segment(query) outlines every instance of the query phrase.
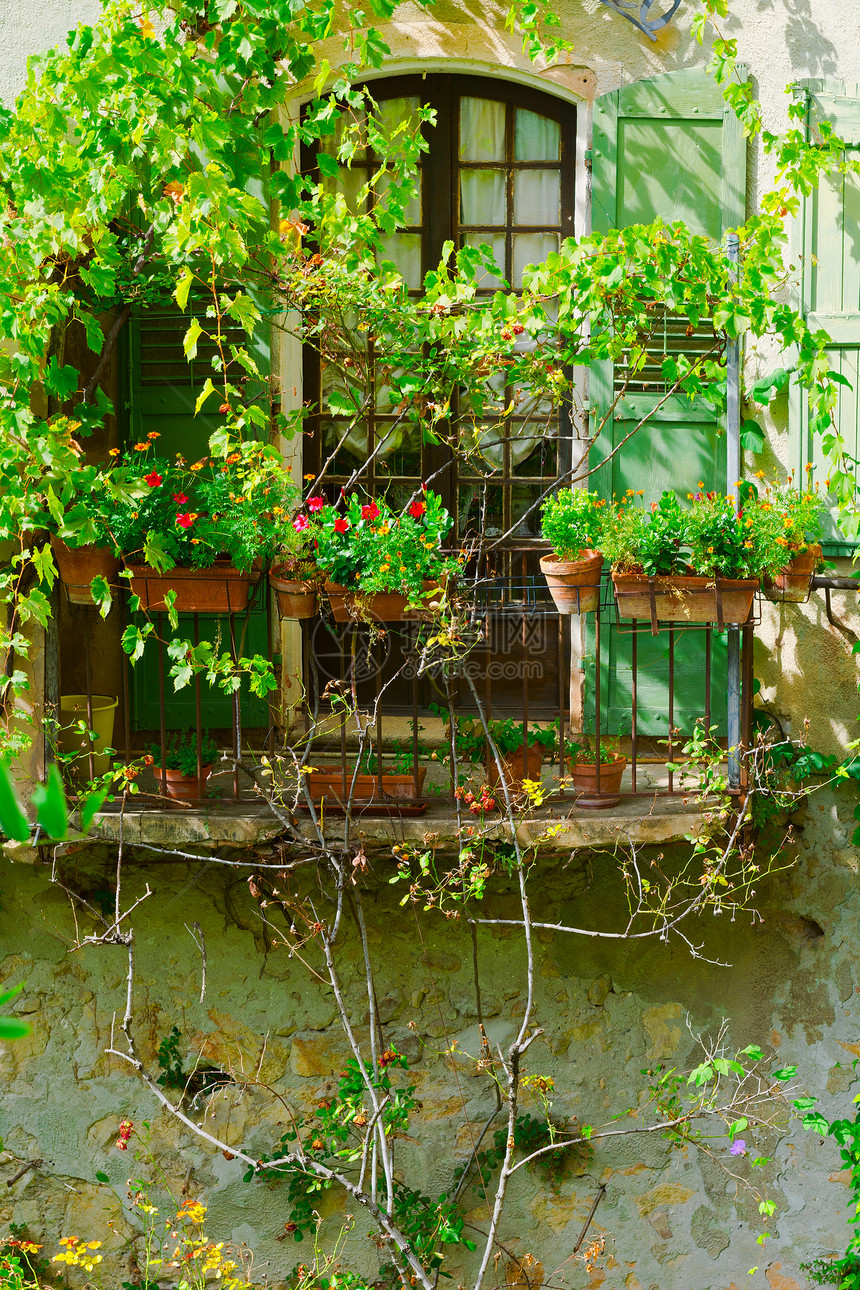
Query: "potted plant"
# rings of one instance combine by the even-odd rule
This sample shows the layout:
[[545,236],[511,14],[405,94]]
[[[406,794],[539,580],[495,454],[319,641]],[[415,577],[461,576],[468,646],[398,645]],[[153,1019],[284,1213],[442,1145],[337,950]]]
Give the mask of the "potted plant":
[[601,543],[612,564],[612,576],[618,613],[623,617],[650,620],[655,631],[657,621],[684,622],[745,623],[762,577],[777,570],[785,560],[771,521],[754,499],[738,512],[733,499],[715,492],[688,494],[689,506],[683,509],[674,493],[667,492],[647,510],[635,504],[632,492],[608,514]]
[[140,607],[151,612],[165,609],[167,591],[176,592],[175,607],[180,612],[239,612],[247,607],[254,570],[282,548],[299,495],[271,446],[254,442],[239,444],[224,456],[187,464],[180,455],[174,461],[150,455],[154,431],[147,442],[136,444],[127,460],[137,459],[142,495],[117,507],[109,529],[126,562],[132,593],[140,598]]
[[436,494],[423,490],[420,497],[413,499],[402,513],[397,513],[383,497],[367,500],[354,495],[333,507],[320,498],[307,499],[319,567],[327,577],[326,588],[335,621],[398,621],[415,616],[428,607],[434,592],[441,594],[448,578],[458,567],[457,561],[442,555],[441,544],[453,521]]
[[596,751],[575,741],[567,741],[565,747],[570,779],[577,794],[576,805],[583,808],[601,809],[617,804],[620,799],[621,782],[628,758],[613,751],[602,741]]
[[[342,764],[325,768],[313,768],[307,772],[306,781],[311,798],[317,803],[329,798],[329,805],[345,805],[350,796],[354,804],[380,803],[389,799],[412,801],[421,798],[427,767],[417,765],[411,747],[402,741],[393,741],[393,769],[380,769],[380,761],[374,749],[367,749],[358,763],[358,771],[347,765],[345,772]],[[427,750],[420,746],[419,754]]]
[[[37,526],[48,528],[54,560],[61,581],[72,604],[92,605],[103,600],[116,585],[116,578],[121,565],[120,553],[112,536],[110,527],[117,505],[140,494],[140,486],[130,472],[101,465],[85,464],[74,466],[57,479],[49,478],[40,502],[40,513],[35,521]],[[98,578],[102,585],[97,584],[93,595],[93,583]]]
[[298,514],[285,532],[283,546],[269,572],[269,584],[275,594],[281,618],[305,620],[314,617],[318,611],[318,594],[321,583],[321,574],[315,559],[314,538],[307,516]]
[[[489,733],[498,750],[506,782],[510,791],[521,792],[524,779],[539,781],[541,777],[541,768],[546,754],[555,746],[558,736],[556,724],[544,727],[530,724],[527,735],[524,724],[509,719],[488,721]],[[488,783],[492,786],[499,784],[499,770],[491,747],[487,742],[485,756]]]
[[813,576],[822,558],[821,544],[814,540],[822,535],[824,509],[817,486],[798,490],[792,486],[794,476],[790,476],[785,487],[766,487],[759,499],[759,507],[773,507],[773,517],[778,531],[777,540],[788,558],[779,571],[765,577],[763,585],[764,595],[772,602],[804,603],[808,598]]
[[600,606],[600,581],[604,558],[597,548],[601,532],[604,501],[595,494],[579,488],[565,488],[547,498],[542,507],[542,534],[552,547],[552,554],[540,558],[540,567],[559,612],[565,614],[592,612]]
[[199,761],[196,734],[192,732],[185,732],[174,738],[166,745],[163,758],[160,744],[153,743],[150,748],[157,783],[161,786],[164,771],[164,792],[171,798],[184,801],[194,801],[203,797],[212,768],[218,754],[217,747],[207,731],[201,735]]

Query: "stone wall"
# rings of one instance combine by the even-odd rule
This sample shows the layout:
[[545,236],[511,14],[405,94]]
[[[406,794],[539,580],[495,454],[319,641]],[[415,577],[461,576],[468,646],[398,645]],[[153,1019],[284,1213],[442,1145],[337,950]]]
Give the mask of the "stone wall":
[[[798,1063],[802,1085],[823,1099],[824,1112],[851,1114],[852,1062],[857,1055],[856,925],[860,914],[856,849],[850,846],[852,797],[826,792],[797,812],[794,866],[762,882],[757,901],[763,917],[708,918],[687,930],[706,958],[694,960],[680,942],[624,942],[542,933],[538,950],[537,1021],[546,1032],[527,1058],[530,1071],[554,1078],[553,1112],[596,1125],[636,1104],[646,1068],[695,1060],[695,1033],[713,1034],[726,1018],[733,1046],[760,1043],[782,1063]],[[120,946],[73,948],[76,928],[70,902],[42,862],[2,866],[2,983],[24,981],[33,1034],[2,1053],[4,1175],[17,1172],[12,1158],[43,1161],[0,1198],[0,1221],[26,1221],[35,1240],[103,1236],[108,1218],[127,1231],[121,1207],[127,1181],[142,1171],[114,1146],[120,1120],[147,1121],[170,1180],[209,1201],[211,1236],[248,1242],[276,1282],[308,1249],[280,1239],[289,1211],[284,1186],[242,1182],[243,1168],[174,1123],[126,1064],[107,1055],[113,1022],[125,1005],[126,955]],[[137,952],[134,1030],[146,1065],[157,1074],[156,1048],[176,1024],[187,1052],[267,1089],[229,1086],[192,1112],[217,1136],[254,1154],[272,1150],[290,1109],[300,1114],[331,1092],[347,1055],[331,994],[267,934],[242,872],[211,861],[153,864],[134,854],[126,862],[123,897],[130,902],[150,885],[152,894],[134,915]],[[765,1249],[754,1242],[761,1222],[748,1198],[703,1152],[672,1152],[659,1137],[619,1139],[562,1171],[554,1191],[539,1174],[518,1173],[502,1239],[513,1254],[535,1254],[548,1272],[569,1256],[600,1182],[608,1187],[591,1232],[608,1238],[603,1271],[567,1267],[567,1284],[667,1290],[741,1285],[758,1265],[774,1290],[803,1286],[800,1261],[845,1248],[845,1188],[834,1147],[794,1128],[783,1136],[746,1134],[770,1157],[768,1192],[778,1205]],[[470,932],[460,924],[400,907],[390,859],[379,853],[362,885],[386,1040],[410,1055],[421,1105],[400,1160],[408,1180],[435,1196],[451,1186],[451,1169],[468,1153],[469,1125],[482,1125],[494,1104],[493,1087],[464,1060],[444,1056],[455,1039],[464,1053],[477,1054],[477,1013]],[[542,857],[531,880],[535,916],[608,931],[624,924],[624,903],[616,856],[581,852],[574,858]],[[478,935],[482,1006],[492,1041],[510,1041],[523,1009],[525,953],[517,930],[495,927]],[[69,849],[57,862],[61,883],[97,904],[113,888],[114,849]],[[340,958],[350,1017],[361,1033],[367,1017],[358,945],[348,932]],[[360,1225],[348,1244],[348,1264],[368,1268],[371,1250]],[[332,1193],[320,1201],[328,1235],[335,1234],[345,1209]],[[500,890],[487,903],[486,916],[516,916],[514,894]],[[206,995],[200,1003],[201,959],[189,932],[199,924],[207,949]],[[475,1196],[470,1221],[480,1228],[488,1215]],[[79,909],[76,933],[83,938],[96,927]]]

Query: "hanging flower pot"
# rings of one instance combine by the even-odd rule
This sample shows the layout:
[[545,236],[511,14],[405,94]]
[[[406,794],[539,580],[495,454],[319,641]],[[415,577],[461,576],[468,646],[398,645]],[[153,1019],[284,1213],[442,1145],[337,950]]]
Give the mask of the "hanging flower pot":
[[619,617],[650,621],[741,624],[748,619],[759,583],[759,579],[735,579],[688,576],[663,576],[649,577],[644,574],[619,573],[613,570],[612,578]]
[[554,553],[540,558],[540,568],[546,580],[553,599],[560,614],[576,614],[597,611],[600,603],[600,582],[604,559],[600,552],[584,549],[579,551],[579,559],[572,561],[563,561]]
[[[394,622],[414,620],[426,614],[426,610],[420,607],[408,607],[408,596],[397,592],[380,592],[366,593],[326,581],[325,586],[335,622],[341,623],[352,622]],[[439,582],[425,581],[422,586],[424,592],[429,592],[438,586]]]
[[201,569],[178,566],[162,572],[146,565],[126,565],[131,575],[129,584],[131,593],[139,597],[141,609],[156,612],[166,610],[165,594],[171,590],[176,592],[175,608],[178,612],[235,613],[244,611],[248,607],[253,570],[239,571],[227,562],[217,561],[212,567]]
[[88,543],[78,547],[70,547],[54,533],[51,537],[51,545],[61,581],[65,587],[69,601],[75,604],[95,605],[91,590],[91,582],[96,577],[101,577],[115,589],[116,579],[120,566],[120,561],[110,548]]
[[289,577],[290,569],[289,564],[280,564],[272,567],[269,573],[269,584],[276,594],[279,612],[282,618],[293,619],[306,619],[314,617],[318,611],[318,581],[314,579],[298,579]]
[[822,547],[818,544],[809,544],[803,552],[796,546],[789,548],[793,553],[787,565],[771,579],[766,578],[764,582],[764,595],[771,602],[803,603],[808,599],[813,575],[819,561],[822,557]]
[[596,761],[578,757],[570,762],[570,775],[577,795],[576,806],[590,809],[600,809],[609,807],[619,802],[622,778],[627,764],[627,758],[620,755],[613,755],[611,761],[600,761],[599,788]]

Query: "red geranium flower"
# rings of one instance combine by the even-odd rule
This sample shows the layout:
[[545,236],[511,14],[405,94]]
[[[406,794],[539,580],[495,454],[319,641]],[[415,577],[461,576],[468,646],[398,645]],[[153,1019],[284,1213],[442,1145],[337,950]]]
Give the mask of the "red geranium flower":
[[299,514],[293,521],[293,526],[296,531],[303,531],[309,527],[309,520],[307,516]]
[[315,496],[307,499],[307,506],[309,511],[316,512],[322,509],[325,504],[325,498],[321,496]]
[[339,516],[334,522],[334,530],[338,533],[346,533],[350,527],[350,523],[348,519]]
[[367,520],[372,520],[378,517],[380,513],[379,509],[375,502],[370,502],[372,503],[363,506],[361,511],[362,519]]
[[144,480],[150,488],[158,487],[162,482],[164,478],[154,470],[150,474],[144,477]]
[[185,513],[177,513],[176,520],[177,525],[178,525],[184,529],[190,528],[196,518],[194,513],[187,512]]
[[188,497],[183,493],[176,493],[171,496],[173,496],[173,500],[177,505],[181,505],[187,503]]
[[422,501],[416,499],[409,508],[409,514],[416,519],[420,519],[426,511],[426,504]]

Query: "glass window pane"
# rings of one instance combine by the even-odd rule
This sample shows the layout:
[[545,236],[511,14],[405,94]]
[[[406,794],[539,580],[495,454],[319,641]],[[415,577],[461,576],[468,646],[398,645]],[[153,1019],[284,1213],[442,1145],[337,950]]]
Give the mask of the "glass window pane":
[[378,451],[375,459],[377,473],[390,475],[420,474],[421,466],[421,435],[418,427],[408,423],[378,420],[375,427],[375,434]]
[[560,173],[556,170],[525,170],[514,173],[514,225],[558,226],[560,222]]
[[365,153],[367,144],[366,127],[366,118],[363,112],[357,113],[343,109],[336,118],[334,133],[320,140],[320,150],[332,155],[336,155],[342,143],[347,142],[350,156]]
[[527,110],[517,108],[516,112],[514,154],[516,160],[543,161],[559,160],[560,155],[560,123]]
[[513,278],[512,285],[516,288],[522,287],[525,267],[530,264],[541,264],[549,254],[558,249],[559,240],[557,234],[545,233],[527,233],[513,236]]
[[505,157],[505,107],[503,103],[477,98],[465,97],[460,100],[460,125],[459,154],[461,159],[467,161],[503,161]]
[[408,125],[414,120],[420,104],[417,96],[407,96],[409,97],[387,99],[379,103],[378,108],[374,115],[385,134],[389,135],[404,123]]
[[381,238],[378,256],[379,261],[388,260],[394,263],[407,286],[412,289],[419,288],[422,282],[422,238],[420,233],[404,233],[400,232]]
[[[404,222],[408,225],[422,225],[422,192],[423,176],[420,168],[413,177],[416,191],[404,205]],[[393,176],[388,173],[384,173],[379,176],[376,185],[376,191],[381,199],[386,200],[388,192],[392,185]]]
[[[464,238],[465,245],[476,247],[482,245],[489,246],[500,273],[504,273],[505,263],[505,234],[467,233]],[[493,274],[487,269],[479,268],[476,275],[477,282],[480,287],[490,289],[495,289],[502,286],[501,278]]]
[[346,420],[323,422],[323,446],[326,456],[340,446],[334,465],[337,470],[341,455],[345,454],[360,461],[365,461],[370,450],[368,446],[368,428],[365,422],[352,425]]
[[[323,186],[326,191],[331,192],[339,191],[343,193],[348,209],[353,213],[357,213],[359,209],[359,195],[360,191],[367,181],[368,173],[363,167],[347,168],[341,166],[338,177],[327,177],[323,179]],[[367,204],[366,199],[361,205],[361,212],[364,213]]]
[[461,225],[506,225],[506,213],[505,172],[497,170],[477,170],[461,169],[460,174]]

